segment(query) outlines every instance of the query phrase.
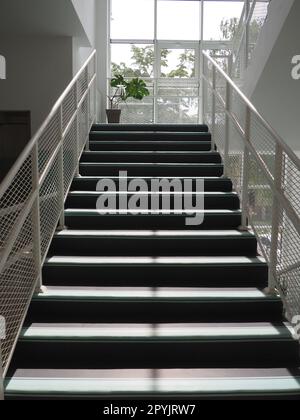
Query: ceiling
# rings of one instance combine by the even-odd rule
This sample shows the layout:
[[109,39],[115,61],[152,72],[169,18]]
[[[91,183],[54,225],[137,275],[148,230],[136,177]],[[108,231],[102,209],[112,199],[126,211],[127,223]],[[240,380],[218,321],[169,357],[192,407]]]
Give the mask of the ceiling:
[[88,46],[88,41],[85,32],[78,16],[71,1],[69,0],[0,0],[0,34],[15,35],[22,35],[26,36],[30,35],[49,36],[74,36],[84,39]]

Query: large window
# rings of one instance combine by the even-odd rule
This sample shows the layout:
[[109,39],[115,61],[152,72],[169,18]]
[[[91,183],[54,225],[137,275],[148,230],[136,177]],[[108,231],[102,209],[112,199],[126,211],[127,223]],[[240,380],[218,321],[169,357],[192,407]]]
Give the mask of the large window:
[[[200,72],[200,49],[204,48],[212,52],[214,56],[222,55],[226,57],[227,47],[238,24],[244,1],[203,0],[204,14],[204,25],[201,29],[202,0],[111,0],[110,55],[110,77],[121,73],[125,78],[142,77],[146,82],[150,91],[151,95],[142,101],[129,101],[122,105],[122,122],[127,123],[135,122],[140,123],[160,122],[165,123],[199,123],[201,98],[201,91],[199,78]],[[200,39],[203,32],[205,43]]]
[[154,40],[154,8],[155,0],[111,0],[111,39],[135,39]]
[[199,41],[201,32],[200,20],[201,2],[199,1],[173,0],[158,0],[157,9],[158,12],[157,17],[157,38],[163,40],[195,40]]

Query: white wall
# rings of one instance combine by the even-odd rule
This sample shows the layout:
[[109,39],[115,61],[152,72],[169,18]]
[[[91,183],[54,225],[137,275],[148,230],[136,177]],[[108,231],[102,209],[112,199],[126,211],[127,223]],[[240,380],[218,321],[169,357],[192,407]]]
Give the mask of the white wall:
[[[300,46],[299,42],[300,32],[300,1],[294,1],[277,37],[272,40],[273,46],[271,50],[263,49],[263,43],[266,38],[261,38],[259,47],[255,57],[256,63],[249,69],[248,78],[252,78],[246,87],[246,93],[250,95],[255,105],[265,118],[275,129],[289,146],[298,154],[300,154],[300,120],[299,116],[300,98],[300,82],[293,79],[291,75],[292,67],[291,61],[293,56],[300,54]],[[270,16],[270,21],[266,26],[266,30],[275,37],[278,30],[276,26],[276,16]],[[273,6],[279,5],[278,0],[272,0]],[[283,3],[291,1],[289,0],[281,0],[281,5],[283,8]],[[272,33],[271,22],[275,25]],[[259,64],[262,68],[259,74]],[[280,16],[277,13],[277,22]]]
[[73,37],[73,74],[75,75],[87,59],[93,50],[96,46],[96,26],[97,4],[98,0],[72,0],[73,5],[78,16],[80,20],[87,37],[88,41],[87,44],[85,39],[81,37]]
[[107,99],[106,94],[107,88],[108,66],[108,59],[109,37],[109,23],[110,17],[109,0],[97,0],[97,16],[96,37],[97,59],[97,67],[98,79],[97,83],[98,91],[98,118],[99,122],[106,122],[106,115]]
[[50,111],[53,105],[72,79],[72,37],[19,37],[1,36],[0,41],[0,54],[4,55],[6,59],[7,71],[6,80],[0,80],[0,110],[30,110],[32,114],[32,134],[36,131]]

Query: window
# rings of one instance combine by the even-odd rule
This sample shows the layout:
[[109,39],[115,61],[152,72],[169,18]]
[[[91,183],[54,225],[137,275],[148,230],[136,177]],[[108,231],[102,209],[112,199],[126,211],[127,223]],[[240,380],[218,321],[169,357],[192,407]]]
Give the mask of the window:
[[166,78],[191,78],[196,77],[196,50],[189,48],[160,48],[160,72],[159,76]]
[[201,31],[200,24],[200,15],[201,1],[163,0],[158,0],[157,31],[157,36],[159,40],[200,40],[200,35]]
[[133,77],[152,78],[154,75],[154,45],[136,44],[111,44],[111,70],[112,74],[121,74],[126,77]]
[[238,25],[243,9],[244,5],[244,1],[213,1],[204,1],[204,40],[232,40]]
[[[150,95],[141,101],[128,100],[125,104],[121,103],[123,123],[149,123],[153,122],[170,123],[199,123],[200,114],[201,90],[199,77],[200,67],[200,52],[201,48],[208,50],[216,57],[224,69],[228,69],[228,51],[243,9],[244,1],[202,0],[111,0],[111,21],[110,36],[111,40],[110,59],[111,77],[118,73],[128,79],[136,77],[140,77],[145,80],[150,91]],[[202,2],[204,9],[204,39],[201,41],[201,20]]]
[[111,5],[111,39],[133,39],[154,40],[154,0],[112,0]]

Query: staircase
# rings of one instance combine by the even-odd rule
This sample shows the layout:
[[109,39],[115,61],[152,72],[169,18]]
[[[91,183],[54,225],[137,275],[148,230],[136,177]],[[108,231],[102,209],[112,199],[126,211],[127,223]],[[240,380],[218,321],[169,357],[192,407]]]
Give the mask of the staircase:
[[[220,153],[211,150],[211,136],[206,126],[121,126],[95,125],[90,135],[90,150],[83,153],[80,165],[80,176],[74,179],[66,204],[65,214],[67,228],[55,234],[43,274],[44,291],[34,296],[6,379],[6,399],[193,398],[197,399],[282,398],[300,398],[299,345],[293,338],[290,326],[284,320],[280,297],[263,293],[268,284],[268,266],[257,253],[257,241],[252,233],[239,231],[241,216],[239,198],[233,190],[231,181],[224,176]],[[129,178],[142,177],[148,182],[154,177],[205,179],[205,220],[201,226],[185,226],[185,214],[169,214],[99,215],[96,209],[98,181],[105,177],[118,180],[119,171],[128,171]]]

